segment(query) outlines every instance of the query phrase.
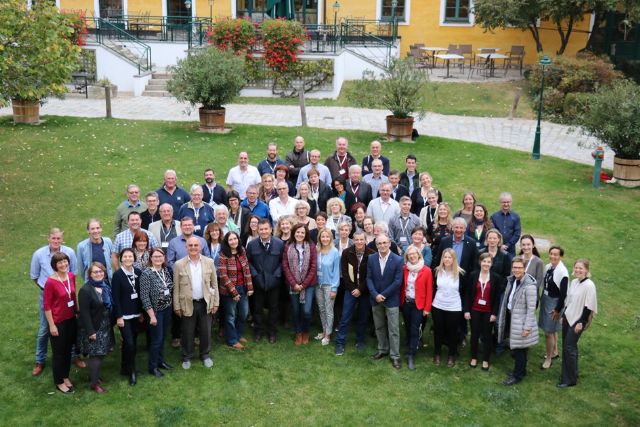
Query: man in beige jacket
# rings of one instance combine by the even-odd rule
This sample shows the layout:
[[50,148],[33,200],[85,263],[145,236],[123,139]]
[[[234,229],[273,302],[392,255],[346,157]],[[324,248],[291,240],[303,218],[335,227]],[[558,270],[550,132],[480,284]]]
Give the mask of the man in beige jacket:
[[182,367],[189,370],[194,352],[194,336],[197,328],[199,332],[199,339],[200,357],[206,367],[211,368],[213,364],[210,354],[211,340],[212,315],[219,309],[219,297],[215,266],[213,259],[201,255],[201,244],[199,239],[193,236],[186,240],[188,255],[175,263],[174,270],[173,308],[177,316],[181,318],[181,344],[183,361]]

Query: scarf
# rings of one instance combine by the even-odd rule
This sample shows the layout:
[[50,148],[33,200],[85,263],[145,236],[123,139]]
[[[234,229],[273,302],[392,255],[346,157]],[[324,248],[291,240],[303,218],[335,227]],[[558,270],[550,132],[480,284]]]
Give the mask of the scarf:
[[[287,252],[287,259],[296,283],[303,283],[309,269],[310,263],[310,247],[308,242],[304,242],[303,245],[304,246],[302,263],[300,263],[299,254],[295,243],[289,245]],[[301,304],[305,302],[305,292],[299,292]]]
[[417,263],[414,264],[408,261],[406,264],[407,269],[411,272],[417,274],[424,266],[424,260],[422,256],[421,256]]
[[99,288],[102,289],[101,295],[103,304],[107,310],[111,311],[112,307],[112,300],[111,289],[109,285],[103,281],[98,282],[90,278],[88,281],[89,284],[95,288]]

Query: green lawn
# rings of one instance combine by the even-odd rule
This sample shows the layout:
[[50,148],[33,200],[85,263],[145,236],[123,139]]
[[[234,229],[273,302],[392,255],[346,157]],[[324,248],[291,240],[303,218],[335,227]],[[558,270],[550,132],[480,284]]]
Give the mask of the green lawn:
[[[467,368],[468,349],[454,369],[430,365],[430,349],[419,352],[416,372],[393,370],[387,361],[373,362],[367,357],[375,351],[373,338],[365,354],[357,354],[350,340],[345,357],[335,358],[332,347],[322,347],[316,342],[304,348],[295,348],[283,330],[276,345],[251,344],[245,353],[230,352],[217,340],[214,345],[214,367],[210,372],[197,363],[187,373],[178,368],[160,381],[143,374],[133,389],[119,374],[119,355],[108,356],[103,373],[109,393],[101,397],[87,390],[86,374],[73,369],[71,377],[79,389],[72,397],[53,392],[50,365],[40,378],[31,378],[37,321],[37,291],[28,274],[31,253],[46,242],[46,231],[53,226],[64,228],[66,244],[73,247],[86,236],[85,221],[94,215],[104,220],[106,234],[110,236],[115,206],[123,199],[126,183],[137,182],[144,192],[159,187],[165,168],[175,168],[183,188],[201,179],[203,169],[213,166],[222,182],[241,149],[247,149],[253,164],[263,157],[267,142],[278,142],[280,154],[290,150],[294,136],[302,132],[309,146],[328,154],[338,132],[324,130],[236,125],[230,135],[199,134],[195,123],[154,122],[48,117],[41,126],[16,126],[6,117],[0,119],[0,148],[2,193],[0,197],[0,260],[2,267],[0,311],[4,314],[1,326],[0,402],[2,425],[221,425],[492,425],[589,424],[640,425],[638,362],[639,327],[636,261],[640,231],[639,191],[607,186],[595,191],[590,184],[591,167],[554,159],[531,161],[528,154],[445,139],[421,137],[416,144],[386,143],[383,149],[397,168],[408,151],[418,155],[420,170],[429,170],[445,198],[456,208],[464,191],[472,190],[495,211],[500,191],[512,191],[515,209],[523,217],[523,230],[564,245],[569,266],[578,257],[590,257],[599,299],[599,314],[581,341],[580,386],[561,392],[555,388],[561,364],[557,363],[546,373],[538,368],[544,348],[542,343],[530,352],[529,377],[520,385],[508,389],[500,384],[514,361],[506,354],[494,360],[489,373]],[[352,152],[361,158],[376,134],[346,130]],[[177,366],[180,352],[167,348],[168,360]],[[146,356],[142,350],[138,358],[139,371],[145,372]]]

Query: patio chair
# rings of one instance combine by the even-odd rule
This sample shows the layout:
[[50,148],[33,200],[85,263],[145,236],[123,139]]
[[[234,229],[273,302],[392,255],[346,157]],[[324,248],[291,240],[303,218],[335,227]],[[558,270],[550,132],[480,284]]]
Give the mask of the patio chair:
[[409,55],[415,59],[416,63],[416,68],[424,69],[430,67],[430,58],[428,54],[423,50],[417,47],[412,47],[410,50]]
[[[470,79],[473,73],[476,72],[483,75],[486,80],[489,76],[491,71],[491,56],[489,55],[486,59],[481,57],[477,57],[475,62],[470,65],[469,75],[468,73],[468,79]],[[480,52],[483,53],[485,52]]]
[[525,54],[525,50],[524,46],[518,45],[512,45],[510,52],[507,53],[508,58],[505,61],[505,75],[514,63],[518,64],[520,75],[522,75],[523,69],[523,63]]
[[461,53],[465,58],[463,61],[463,73],[464,71],[464,63],[468,61],[470,68],[473,63],[475,58],[474,59],[474,54],[473,50],[472,45],[468,44],[460,44],[459,47],[458,47]]
[[[450,67],[459,67],[461,73],[464,73],[464,66],[465,60],[464,58],[462,59],[454,59],[450,60]],[[449,45],[448,54],[455,54],[459,55],[464,56],[461,49],[459,48],[451,48],[452,45]]]

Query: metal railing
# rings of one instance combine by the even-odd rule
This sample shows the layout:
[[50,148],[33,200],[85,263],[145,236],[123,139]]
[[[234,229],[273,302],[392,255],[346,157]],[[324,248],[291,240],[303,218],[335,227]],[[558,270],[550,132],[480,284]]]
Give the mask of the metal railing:
[[397,33],[397,21],[389,20],[370,20],[354,18],[347,18],[342,23],[345,27],[342,36],[348,40],[353,39],[353,42],[358,42],[362,33],[364,33],[395,44]]
[[[385,54],[379,58],[373,56],[367,55],[368,59],[386,68],[390,63],[395,45],[393,38],[386,39],[367,32],[365,28],[346,23],[342,23],[341,28],[340,44],[342,48],[347,48],[347,46],[379,49]],[[356,51],[354,52],[362,55],[362,52]],[[349,49],[353,52],[355,49]]]
[[[120,56],[136,64],[138,68],[138,73],[145,71],[150,71],[152,67],[151,58],[151,48],[128,32],[120,25],[116,22],[100,18],[93,18],[96,41],[100,44],[114,52]],[[115,47],[120,44],[126,51],[122,51]],[[114,41],[118,43],[108,43],[107,41]],[[126,52],[127,50],[133,57],[129,56]]]

